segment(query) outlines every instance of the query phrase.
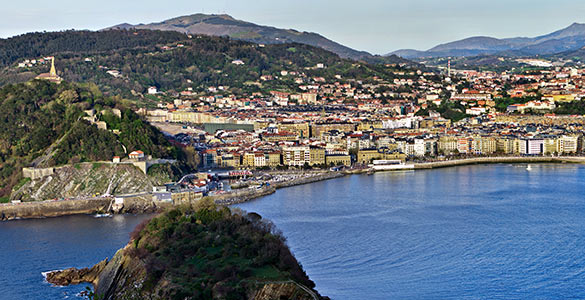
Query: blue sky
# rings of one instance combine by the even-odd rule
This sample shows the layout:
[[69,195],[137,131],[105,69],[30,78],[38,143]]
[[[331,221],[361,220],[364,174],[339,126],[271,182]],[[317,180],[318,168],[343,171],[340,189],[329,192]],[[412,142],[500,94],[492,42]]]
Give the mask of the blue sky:
[[240,19],[264,25],[317,32],[333,40],[356,49],[381,54],[403,48],[427,49],[438,44],[472,36],[482,35],[498,37],[533,36],[544,34],[563,28],[575,22],[585,23],[585,1],[581,0],[409,0],[363,0],[359,1],[341,0],[334,1],[310,0],[262,0],[246,1],[224,0],[157,0],[103,0],[97,1],[67,0],[42,1],[38,0],[20,0],[3,3],[0,13],[0,38],[33,31],[51,31],[69,29],[99,29],[124,22],[133,23],[149,23],[173,17],[201,12],[208,13],[226,13]]

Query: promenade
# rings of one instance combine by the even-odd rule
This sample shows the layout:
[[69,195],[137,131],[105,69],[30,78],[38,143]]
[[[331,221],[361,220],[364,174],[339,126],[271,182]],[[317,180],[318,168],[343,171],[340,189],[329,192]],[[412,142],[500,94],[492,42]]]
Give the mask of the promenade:
[[433,169],[467,165],[482,164],[512,163],[566,163],[585,164],[585,157],[571,156],[545,157],[547,156],[512,156],[508,157],[479,157],[462,159],[458,159],[441,161],[418,163],[413,164],[415,170]]

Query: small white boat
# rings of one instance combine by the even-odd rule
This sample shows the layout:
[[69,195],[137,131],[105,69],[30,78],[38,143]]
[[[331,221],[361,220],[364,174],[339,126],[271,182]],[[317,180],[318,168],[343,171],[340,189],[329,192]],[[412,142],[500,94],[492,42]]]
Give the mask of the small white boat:
[[528,165],[526,169],[527,171],[531,171],[532,169],[531,165]]
[[114,215],[107,213],[105,214],[98,214],[94,215],[94,218],[98,218],[111,217]]

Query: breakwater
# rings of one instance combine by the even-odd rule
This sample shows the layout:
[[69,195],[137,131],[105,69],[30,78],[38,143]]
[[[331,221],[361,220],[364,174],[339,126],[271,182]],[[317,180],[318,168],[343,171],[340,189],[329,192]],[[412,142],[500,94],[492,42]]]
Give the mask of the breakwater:
[[326,172],[308,176],[304,176],[290,180],[278,182],[274,182],[268,187],[253,189],[249,189],[241,191],[240,190],[220,195],[213,196],[213,200],[218,204],[223,205],[229,205],[246,202],[267,195],[273,194],[277,189],[306,184],[345,176],[346,174],[335,172]]

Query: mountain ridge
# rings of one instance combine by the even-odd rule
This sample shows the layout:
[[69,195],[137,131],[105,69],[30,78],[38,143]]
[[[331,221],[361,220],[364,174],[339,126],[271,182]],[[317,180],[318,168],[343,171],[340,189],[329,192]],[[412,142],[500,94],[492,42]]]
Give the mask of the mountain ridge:
[[389,53],[386,55],[397,55],[406,59],[430,57],[436,57],[490,55],[504,53],[508,56],[512,55],[516,56],[533,55],[547,55],[576,50],[585,46],[585,24],[574,22],[574,23],[562,29],[546,34],[534,37],[497,38],[486,36],[475,36],[450,42],[440,44],[424,51],[412,49],[401,49]]
[[144,29],[170,31],[176,31],[188,34],[203,34],[213,36],[227,36],[231,38],[261,44],[299,43],[319,47],[337,54],[343,58],[349,58],[355,60],[363,60],[368,62],[385,63],[401,63],[410,64],[410,61],[394,56],[385,56],[373,55],[366,51],[356,50],[336,42],[314,32],[299,31],[294,29],[284,29],[271,26],[260,25],[245,21],[239,20],[227,14],[206,14],[198,13],[196,14],[181,16],[154,23],[131,25],[133,24],[123,23],[102,29],[103,30],[128,29]]

